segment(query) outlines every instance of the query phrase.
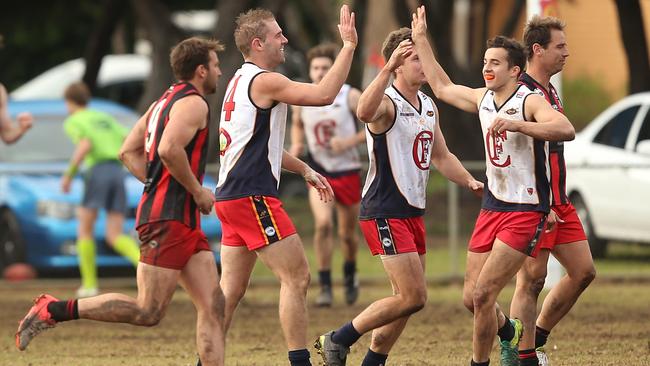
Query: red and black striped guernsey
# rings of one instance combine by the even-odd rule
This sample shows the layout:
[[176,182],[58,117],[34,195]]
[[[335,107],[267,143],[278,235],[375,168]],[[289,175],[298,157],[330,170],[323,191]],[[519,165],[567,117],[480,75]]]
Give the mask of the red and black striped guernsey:
[[[145,187],[137,210],[136,227],[148,223],[167,220],[177,220],[192,228],[200,227],[200,214],[191,194],[172,176],[161,160],[157,150],[163,132],[169,120],[169,115],[174,103],[184,97],[191,95],[198,95],[202,97],[194,86],[189,83],[183,82],[173,85],[163,94],[150,111],[145,135],[146,173]],[[209,129],[207,125],[204,129],[198,130],[185,149],[192,172],[202,184],[206,164]],[[209,122],[209,113],[206,117]]]

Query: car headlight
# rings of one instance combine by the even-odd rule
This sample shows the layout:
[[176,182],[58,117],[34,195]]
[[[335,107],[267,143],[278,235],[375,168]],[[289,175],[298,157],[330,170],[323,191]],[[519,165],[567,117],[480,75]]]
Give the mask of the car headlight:
[[53,201],[37,201],[37,212],[39,216],[48,217],[64,220],[69,220],[75,217],[75,213],[76,205],[67,202]]

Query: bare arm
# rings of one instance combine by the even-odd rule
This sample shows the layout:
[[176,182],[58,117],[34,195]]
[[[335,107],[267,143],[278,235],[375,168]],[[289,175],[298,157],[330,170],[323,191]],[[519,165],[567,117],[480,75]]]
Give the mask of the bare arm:
[[171,174],[193,197],[203,214],[209,213],[215,198],[209,189],[203,187],[192,171],[184,148],[192,139],[198,130],[207,127],[208,106],[203,99],[198,96],[187,96],[175,102],[171,109],[169,119],[161,137],[157,150],[161,160]]
[[388,86],[393,72],[404,63],[404,60],[412,54],[412,43],[408,40],[404,40],[398,45],[385,65],[375,78],[359,97],[357,109],[357,116],[362,122],[367,123],[370,131],[374,133],[384,133],[391,125],[395,117],[395,108],[392,101],[385,94],[385,90]]
[[139,180],[144,183],[146,178],[146,158],[144,146],[145,144],[145,135],[147,128],[148,118],[153,105],[149,109],[138,121],[127,136],[121,147],[119,154],[119,158],[127,169]]
[[66,171],[61,178],[61,191],[65,193],[69,193],[71,188],[72,181],[77,172],[80,165],[84,158],[92,148],[92,144],[89,140],[84,138],[80,140],[77,144],[69,163],[69,165]]
[[296,174],[303,176],[306,182],[318,191],[321,201],[328,202],[332,200],[334,196],[332,189],[328,181],[323,176],[316,172],[304,162],[290,154],[285,150],[282,157],[282,168]]
[[302,155],[304,148],[304,125],[300,116],[301,112],[301,107],[297,106],[292,106],[292,121],[290,133],[291,145],[289,152],[292,156],[298,157],[298,156]]
[[490,132],[495,135],[505,131],[519,132],[540,140],[549,141],[569,141],[575,139],[575,129],[565,115],[553,109],[547,101],[541,96],[535,94],[531,94],[526,97],[524,105],[527,120],[536,122],[509,120],[501,117],[497,117],[489,128]]
[[17,124],[14,124],[10,119],[7,105],[8,101],[8,96],[6,90],[2,84],[0,84],[0,139],[8,144],[12,144],[21,138],[25,132],[31,128],[33,123],[33,118],[31,114],[27,113],[20,113],[17,117]]
[[456,156],[448,150],[445,139],[441,131],[439,124],[436,124],[435,128],[432,153],[431,154],[432,163],[440,173],[444,175],[447,179],[480,195],[482,193],[483,183],[476,180],[463,166]]
[[412,17],[412,38],[414,43],[414,47],[420,59],[427,81],[431,87],[436,97],[457,108],[472,113],[477,113],[479,101],[485,92],[485,88],[479,88],[475,89],[460,85],[454,84],[436,59],[432,49],[427,39],[427,28],[425,10],[424,6],[420,6]]
[[292,105],[319,106],[331,104],[340,90],[348,75],[357,43],[357,35],[355,27],[355,14],[350,12],[347,5],[342,5],[340,13],[339,31],[343,42],[343,46],[330,70],[318,84],[294,82],[281,74],[273,72],[264,73],[255,78],[251,88],[251,96],[254,102],[262,108],[268,108],[276,101]]

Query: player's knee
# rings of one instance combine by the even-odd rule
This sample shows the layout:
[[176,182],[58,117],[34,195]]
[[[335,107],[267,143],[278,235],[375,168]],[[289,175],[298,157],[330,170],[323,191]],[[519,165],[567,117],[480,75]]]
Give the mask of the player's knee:
[[536,298],[538,298],[540,294],[544,287],[545,281],[545,277],[539,277],[541,278],[536,278],[529,282],[528,291],[530,295]]
[[417,312],[424,308],[427,300],[427,295],[426,288],[417,288],[402,295],[404,299],[405,311],[406,314],[412,314]]
[[322,220],[324,221],[317,221],[315,224],[315,231],[316,235],[325,236],[326,236],[330,235],[333,229],[333,227],[332,222]]
[[477,286],[474,290],[472,295],[473,307],[475,309],[484,308],[482,307],[493,305],[491,299],[492,297],[488,288],[484,287]]
[[379,330],[375,330],[372,334],[371,347],[373,349],[383,349],[383,348],[389,340],[389,337],[385,334]]
[[471,312],[475,311],[474,310],[473,294],[471,293],[464,293],[463,296],[463,305]]
[[583,271],[582,271],[578,278],[579,278],[579,285],[581,289],[582,290],[586,289],[593,281],[595,279],[596,275],[596,270],[593,266]]
[[304,292],[306,293],[307,290],[311,281],[311,276],[307,268],[303,270],[295,271],[288,275],[280,279],[283,285],[287,285],[297,291]]
[[136,320],[136,322],[138,325],[150,327],[158,325],[164,316],[164,312],[162,309],[154,308],[150,308],[142,309]]

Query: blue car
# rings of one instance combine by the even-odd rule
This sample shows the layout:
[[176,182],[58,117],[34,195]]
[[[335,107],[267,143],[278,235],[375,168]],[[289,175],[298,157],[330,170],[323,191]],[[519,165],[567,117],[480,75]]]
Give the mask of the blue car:
[[[61,177],[66,168],[74,147],[65,134],[62,123],[68,114],[63,100],[39,100],[35,101],[10,101],[8,108],[13,120],[19,112],[30,111],[34,117],[34,126],[14,145],[0,144],[0,270],[14,262],[26,262],[41,270],[73,269],[79,265],[76,255],[76,232],[78,223],[75,216],[76,207],[81,202],[83,183],[80,177],[75,178],[69,194],[62,193],[60,187]],[[95,240],[98,245],[96,260],[98,267],[131,267],[130,263],[112,250],[104,241],[105,223],[105,212],[100,212],[95,228]],[[136,208],[142,193],[143,184],[134,177],[128,174],[126,185],[128,210],[123,230],[137,238],[134,228]],[[111,114],[121,123],[130,128],[139,118],[132,110],[110,101],[96,99],[90,102],[89,107]],[[214,214],[202,216],[202,228],[211,244],[217,260],[221,233],[220,223]],[[204,183],[208,187],[215,187],[215,181],[206,175]]]

